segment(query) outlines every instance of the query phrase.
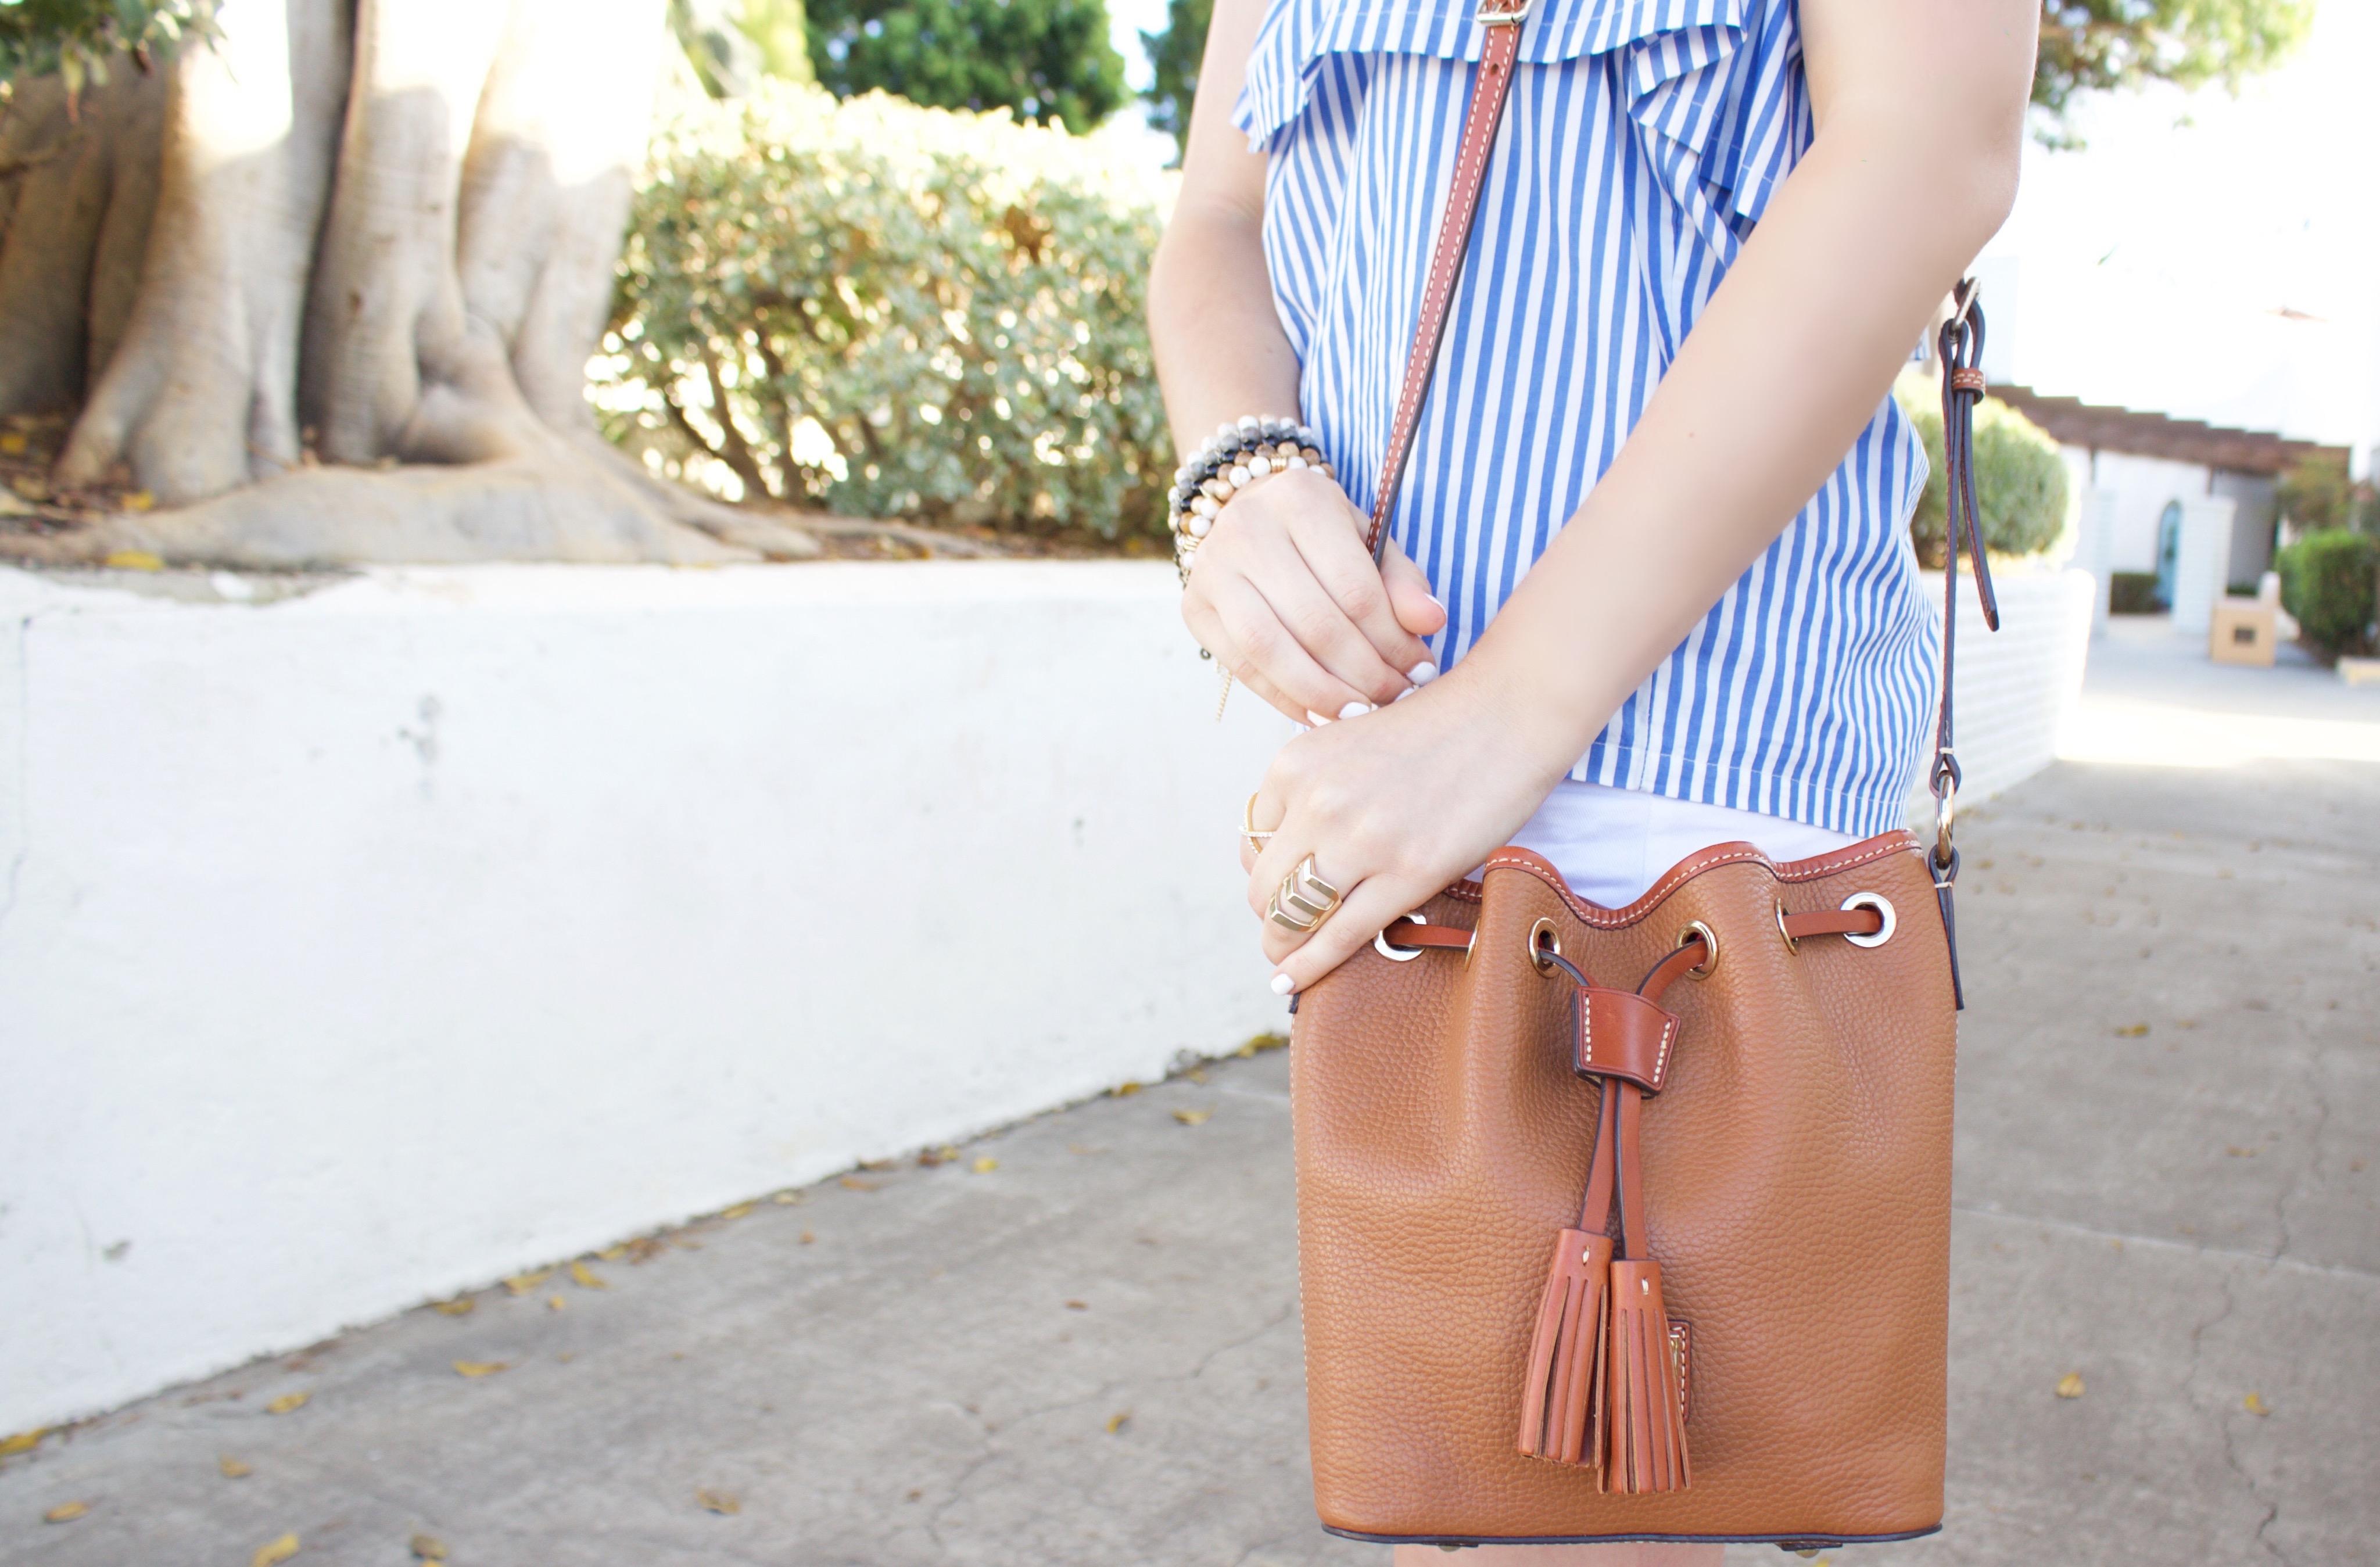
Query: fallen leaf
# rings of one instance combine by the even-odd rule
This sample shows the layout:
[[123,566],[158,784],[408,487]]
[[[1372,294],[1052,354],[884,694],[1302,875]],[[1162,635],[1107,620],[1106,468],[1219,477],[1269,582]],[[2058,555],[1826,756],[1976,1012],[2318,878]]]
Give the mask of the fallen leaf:
[[69,1522],[84,1517],[90,1511],[88,1504],[79,1500],[72,1500],[55,1506],[44,1512],[43,1521],[49,1524],[60,1524]]
[[30,501],[45,502],[51,498],[52,492],[46,482],[32,475],[21,475],[12,480],[12,487],[16,492]]
[[127,510],[138,513],[148,511],[154,506],[156,498],[152,492],[146,490],[136,490],[124,494],[123,503]]
[[557,1361],[563,1363],[567,1363],[575,1359],[575,1351],[561,1351],[554,1356]]
[[740,1501],[731,1493],[701,1488],[696,1494],[698,1503],[708,1511],[720,1515],[734,1515],[740,1512]]
[[917,1162],[921,1168],[933,1168],[947,1163],[955,1162],[961,1156],[957,1148],[951,1145],[944,1145],[939,1148],[923,1150],[917,1155]]
[[449,1300],[432,1303],[432,1308],[440,1314],[454,1317],[468,1315],[475,1309],[475,1300],[468,1295]]
[[1129,1097],[1141,1091],[1142,1085],[1135,1081],[1128,1080],[1116,1087],[1113,1091],[1115,1097]]
[[549,1296],[546,1303],[550,1310],[559,1311],[566,1307],[566,1298],[558,1293]]
[[2237,1158],[2252,1158],[2257,1156],[2257,1149],[2236,1145],[2230,1145],[2226,1148],[2227,1156]]
[[464,1378],[476,1379],[500,1373],[510,1368],[512,1362],[484,1362],[455,1360],[451,1363],[455,1370]]
[[2243,1407],[2247,1413],[2259,1417],[2268,1416],[2273,1412],[2261,1397],[2259,1392],[2252,1391],[2246,1394],[2243,1400]]
[[1088,1302],[1077,1299],[1070,1299],[1064,1302],[1065,1307],[1072,1310],[1086,1311],[1089,1309]]
[[2083,1396],[2085,1390],[2084,1379],[2080,1372],[2070,1372],[2060,1379],[2055,1389],[2056,1396],[2064,1399],[2076,1399]]
[[1246,1055],[1284,1048],[1290,1044],[1289,1037],[1278,1033],[1268,1031],[1252,1037],[1242,1048],[1240,1054]]
[[774,1204],[783,1206],[793,1206],[802,1204],[806,1199],[805,1194],[795,1191],[782,1191],[771,1195],[771,1201]]
[[1201,1068],[1194,1067],[1183,1074],[1187,1079],[1195,1084],[1203,1085],[1208,1081],[1208,1074]]
[[32,1451],[47,1432],[47,1428],[36,1428],[0,1439],[0,1457],[11,1456]]
[[603,1249],[596,1254],[600,1259],[615,1262],[625,1258],[629,1256],[631,1247],[629,1243],[621,1243]]
[[2150,1026],[2144,1022],[2115,1027],[2113,1031],[2117,1037],[2134,1038],[2146,1036],[2150,1031]]
[[572,1280],[582,1288],[592,1289],[608,1289],[608,1282],[596,1274],[582,1260],[574,1260],[568,1266],[569,1274]]
[[751,1214],[754,1209],[754,1203],[745,1202],[722,1210],[721,1218],[727,1220],[739,1220]]
[[981,1174],[990,1172],[998,1169],[999,1161],[991,1156],[979,1156],[972,1161],[971,1169],[974,1173]]
[[224,1477],[235,1479],[245,1477],[252,1473],[251,1466],[229,1455],[219,1455],[218,1468]]
[[854,1175],[845,1175],[839,1180],[839,1185],[846,1189],[863,1192],[871,1192],[880,1188],[881,1183],[868,1181]]
[[865,1170],[879,1172],[891,1171],[896,1167],[896,1161],[890,1160],[860,1160],[860,1167]]
[[543,1269],[505,1278],[503,1282],[507,1291],[516,1297],[527,1294],[551,1275],[552,1269]]
[[1111,1435],[1119,1434],[1131,1418],[1132,1413],[1129,1409],[1113,1414],[1105,1424],[1106,1432]]
[[416,1533],[408,1540],[408,1548],[415,1559],[421,1561],[445,1561],[448,1556],[448,1548],[442,1540],[429,1535]]
[[286,1533],[278,1538],[258,1549],[251,1557],[250,1567],[275,1567],[296,1556],[299,1550],[299,1538],[295,1533]]
[[799,1244],[807,1245],[815,1243],[816,1237],[813,1232],[806,1230],[800,1233]]
[[1209,1109],[1176,1109],[1172,1112],[1174,1119],[1184,1125],[1196,1126],[1205,1123],[1214,1113]]
[[19,456],[27,452],[28,443],[27,437],[21,432],[12,431],[0,435],[0,455]]
[[285,1394],[270,1401],[265,1406],[265,1414],[276,1415],[293,1412],[307,1403],[310,1398],[310,1390]]

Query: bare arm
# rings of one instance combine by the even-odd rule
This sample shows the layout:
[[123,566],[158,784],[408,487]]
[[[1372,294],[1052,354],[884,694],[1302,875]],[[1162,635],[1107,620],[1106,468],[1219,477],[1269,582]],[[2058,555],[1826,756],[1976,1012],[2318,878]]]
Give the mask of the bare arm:
[[1250,904],[1257,908],[1305,853],[1350,893],[1346,905],[1309,939],[1266,925],[1267,946],[1294,987],[1326,973],[1390,920],[1471,868],[1518,828],[1628,697],[1805,504],[1871,418],[1935,308],[2012,203],[2038,13],[2033,0],[1802,0],[1800,15],[1816,135],[1682,347],[1617,460],[1456,670],[1414,702],[1292,742],[1269,771],[1257,818],[1282,825],[1251,871]]
[[[1398,553],[1378,569],[1361,544],[1365,522],[1336,484],[1315,472],[1275,475],[1233,500],[1200,549],[1183,605],[1192,633],[1256,693],[1293,718],[1335,719],[1352,706],[1386,702],[1437,673],[1420,638],[1446,619],[1421,574]],[[1217,0],[1204,55],[1177,204],[1155,259],[1149,291],[1153,346],[1177,449],[1189,454],[1221,424],[1245,415],[1299,415],[1299,368],[1275,310],[1261,243],[1266,161],[1229,122],[1264,13],[1264,0]]]

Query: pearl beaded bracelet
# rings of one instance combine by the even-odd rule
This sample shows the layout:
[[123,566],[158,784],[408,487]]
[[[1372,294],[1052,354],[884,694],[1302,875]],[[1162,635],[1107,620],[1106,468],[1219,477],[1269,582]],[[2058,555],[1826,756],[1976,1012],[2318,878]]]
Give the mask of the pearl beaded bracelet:
[[1185,585],[1195,554],[1225,504],[1242,489],[1272,473],[1310,468],[1334,479],[1335,472],[1318,449],[1318,435],[1309,427],[1286,418],[1245,416],[1234,422],[1222,424],[1176,472],[1169,501],[1177,569]]

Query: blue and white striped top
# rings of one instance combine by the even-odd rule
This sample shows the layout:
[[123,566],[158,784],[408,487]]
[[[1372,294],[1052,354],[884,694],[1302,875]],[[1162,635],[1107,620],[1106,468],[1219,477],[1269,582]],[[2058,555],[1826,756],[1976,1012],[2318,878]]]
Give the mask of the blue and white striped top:
[[[1463,274],[1391,528],[1451,613],[1434,650],[1443,667],[1460,659],[1606,468],[1812,130],[1792,0],[1536,0]],[[1925,477],[1922,448],[1888,397],[1817,495],[1614,717],[1570,776],[1865,835],[1899,826],[1934,709],[1937,625],[1921,595],[1906,524]],[[1483,33],[1467,0],[1271,0],[1233,120],[1269,158],[1263,239],[1279,311],[1302,367],[1302,416],[1319,431],[1351,498],[1370,504]]]

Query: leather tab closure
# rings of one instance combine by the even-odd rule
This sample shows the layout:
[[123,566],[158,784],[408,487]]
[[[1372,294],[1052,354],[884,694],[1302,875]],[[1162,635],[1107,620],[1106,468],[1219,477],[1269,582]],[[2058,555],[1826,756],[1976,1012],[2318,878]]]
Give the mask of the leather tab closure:
[[1616,1077],[1636,1084],[1647,1094],[1658,1094],[1665,1084],[1680,1026],[1679,1018],[1635,992],[1585,986],[1578,989],[1574,1002],[1574,1071],[1582,1076]]

